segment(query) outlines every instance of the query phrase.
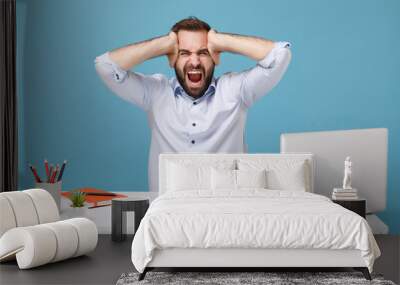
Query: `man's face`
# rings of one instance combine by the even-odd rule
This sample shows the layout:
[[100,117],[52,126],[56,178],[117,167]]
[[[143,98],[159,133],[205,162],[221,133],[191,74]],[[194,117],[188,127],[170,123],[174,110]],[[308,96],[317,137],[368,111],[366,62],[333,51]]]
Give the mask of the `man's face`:
[[201,97],[207,89],[211,83],[214,71],[214,63],[207,48],[207,31],[192,31],[180,30],[178,33],[178,44],[179,48],[177,60],[175,64],[175,70],[176,76],[179,82],[188,95],[195,98]]

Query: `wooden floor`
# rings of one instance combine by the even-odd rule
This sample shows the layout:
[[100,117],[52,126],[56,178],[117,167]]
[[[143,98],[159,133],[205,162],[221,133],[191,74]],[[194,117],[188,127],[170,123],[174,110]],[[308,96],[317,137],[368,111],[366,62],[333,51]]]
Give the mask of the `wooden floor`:
[[[121,243],[112,242],[110,235],[100,235],[98,244],[96,250],[86,256],[83,256],[27,270],[19,270],[15,261],[0,264],[0,285],[17,284],[115,284],[119,277],[122,273],[135,271],[131,262],[130,253],[132,237]],[[376,260],[374,271],[375,272],[384,274],[385,278],[393,281],[398,284],[400,267],[399,261],[400,255],[400,236],[384,236],[379,235],[375,237],[382,252],[383,256]]]

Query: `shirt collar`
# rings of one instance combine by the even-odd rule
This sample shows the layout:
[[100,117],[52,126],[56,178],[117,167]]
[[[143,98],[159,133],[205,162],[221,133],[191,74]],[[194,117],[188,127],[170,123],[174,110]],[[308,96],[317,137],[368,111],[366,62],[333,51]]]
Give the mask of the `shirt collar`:
[[214,76],[213,76],[212,80],[208,88],[204,94],[204,95],[197,99],[187,95],[183,88],[180,84],[178,80],[175,77],[173,81],[173,86],[174,94],[175,96],[182,95],[186,97],[188,97],[194,101],[196,100],[200,100],[200,99],[208,96],[215,93],[216,87],[216,80]]

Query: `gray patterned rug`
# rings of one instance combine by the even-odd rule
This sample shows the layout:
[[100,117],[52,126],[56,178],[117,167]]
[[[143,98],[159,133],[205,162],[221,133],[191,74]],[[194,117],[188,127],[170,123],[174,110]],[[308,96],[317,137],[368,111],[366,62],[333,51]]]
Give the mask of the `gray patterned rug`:
[[168,284],[176,285],[193,284],[211,284],[215,285],[220,284],[224,285],[241,284],[283,284],[287,285],[292,284],[327,284],[331,285],[364,284],[380,284],[396,285],[392,281],[384,280],[382,275],[371,274],[373,280],[369,281],[365,279],[361,272],[157,272],[151,271],[146,274],[145,280],[138,281],[139,273],[125,273],[121,275],[116,284],[117,285],[155,284],[159,285]]

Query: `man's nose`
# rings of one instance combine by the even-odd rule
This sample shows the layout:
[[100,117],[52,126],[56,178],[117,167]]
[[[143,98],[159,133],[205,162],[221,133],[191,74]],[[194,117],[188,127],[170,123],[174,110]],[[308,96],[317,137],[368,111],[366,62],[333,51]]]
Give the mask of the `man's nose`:
[[196,54],[192,54],[190,58],[190,62],[192,66],[193,64],[193,67],[196,67],[200,65],[200,59],[198,55]]

